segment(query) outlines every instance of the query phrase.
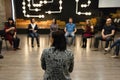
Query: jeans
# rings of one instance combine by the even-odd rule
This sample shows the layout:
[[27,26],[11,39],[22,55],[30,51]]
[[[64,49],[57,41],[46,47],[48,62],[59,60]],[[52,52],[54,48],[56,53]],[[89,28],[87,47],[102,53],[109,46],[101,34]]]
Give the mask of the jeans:
[[119,56],[117,55],[119,55],[120,45],[120,38],[116,40],[110,47],[111,49],[115,46],[116,46],[115,51],[115,55]]
[[34,38],[36,38],[37,43],[39,46],[39,37],[38,39],[39,35],[38,33],[29,33],[29,35],[31,38],[31,43],[33,46]]
[[67,32],[65,34],[66,41],[69,45],[68,38],[68,37],[72,37],[72,41],[71,39],[70,44],[72,44],[75,38],[75,35],[72,31],[71,33]]
[[112,40],[112,35],[111,37],[107,37],[105,40],[101,37],[103,36],[96,36],[95,38],[94,47],[97,48],[98,48],[99,44],[99,40],[103,40],[106,41],[105,48],[108,48],[109,42],[110,41]]

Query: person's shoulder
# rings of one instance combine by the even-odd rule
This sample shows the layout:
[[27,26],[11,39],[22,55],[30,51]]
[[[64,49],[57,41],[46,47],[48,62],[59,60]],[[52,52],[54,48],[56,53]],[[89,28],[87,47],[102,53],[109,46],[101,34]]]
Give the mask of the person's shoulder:
[[69,25],[69,23],[65,24],[68,25]]
[[42,51],[44,52],[47,53],[45,52],[49,52],[53,51],[54,47],[49,47],[51,48],[47,48]]
[[31,25],[32,24],[28,24],[29,28]]
[[73,26],[75,26],[77,25],[73,23]]
[[67,49],[66,51],[65,49],[65,53],[70,56],[74,56],[73,52],[71,50]]
[[111,27],[115,28],[115,25],[111,25]]

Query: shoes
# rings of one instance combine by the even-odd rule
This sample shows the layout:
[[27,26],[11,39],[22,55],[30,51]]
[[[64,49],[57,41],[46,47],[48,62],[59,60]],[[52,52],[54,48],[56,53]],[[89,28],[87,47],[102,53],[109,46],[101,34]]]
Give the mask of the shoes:
[[114,58],[119,58],[119,56],[115,55],[110,57]]
[[82,45],[82,48],[86,48],[86,45]]
[[37,46],[40,47],[39,43]]
[[33,48],[34,48],[33,44],[32,47]]
[[15,51],[18,49],[16,48],[12,49]]
[[110,47],[103,49],[107,52],[108,52],[110,51]]
[[17,50],[21,50],[21,48],[16,48]]
[[3,59],[4,58],[0,53],[0,59]]

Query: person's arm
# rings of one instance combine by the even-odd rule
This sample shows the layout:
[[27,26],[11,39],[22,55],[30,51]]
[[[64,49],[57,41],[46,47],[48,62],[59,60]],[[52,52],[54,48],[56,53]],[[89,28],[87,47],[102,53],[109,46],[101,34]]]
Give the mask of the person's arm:
[[75,34],[77,32],[77,28],[75,28],[74,31]]
[[67,32],[66,27],[64,29],[65,32]]
[[46,70],[46,67],[45,56],[46,51],[44,50],[41,57],[41,66],[43,70]]
[[112,30],[111,34],[106,35],[107,37],[114,36],[115,32],[115,30]]
[[5,31],[6,33],[10,31],[15,29],[15,27],[13,27],[9,28],[5,27]]
[[14,36],[13,37],[15,38],[17,34],[16,26],[15,28],[14,32]]
[[38,30],[38,26],[36,24],[34,32],[36,33]]
[[74,33],[78,32],[77,31],[76,25],[75,24]]
[[50,32],[52,32],[52,25],[50,25]]
[[69,70],[70,74],[73,70],[74,66],[74,56],[73,53],[70,59],[70,63]]
[[31,29],[31,24],[28,25],[28,30],[31,31],[33,31],[32,27]]
[[104,30],[103,28],[101,34],[103,38],[105,38],[104,31]]

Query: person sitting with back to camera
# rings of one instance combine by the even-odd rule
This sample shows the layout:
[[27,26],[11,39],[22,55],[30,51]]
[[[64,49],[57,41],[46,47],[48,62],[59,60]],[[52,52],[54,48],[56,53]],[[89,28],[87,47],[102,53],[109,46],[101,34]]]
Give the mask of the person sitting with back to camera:
[[82,39],[83,43],[82,48],[86,48],[87,44],[87,38],[88,38],[92,37],[93,33],[93,29],[94,31],[93,26],[91,23],[89,19],[87,19],[86,22],[86,24],[83,28],[84,32],[82,36]]
[[33,18],[29,21],[31,21],[31,24],[28,25],[28,36],[32,37],[31,38],[31,43],[33,48],[34,46],[34,38],[36,38],[38,48],[39,46],[40,48],[39,41],[39,34],[37,33],[38,31],[38,27],[36,23],[34,22],[36,22],[34,18]]
[[74,56],[72,52],[68,50],[67,51],[66,44],[66,40],[64,34],[64,32],[62,31],[58,31],[60,30],[57,31],[52,33],[52,37],[53,41],[52,42],[52,46],[50,48],[46,49],[44,49],[41,57],[41,65],[43,70],[45,70],[44,77],[44,79],[42,80],[71,80],[70,75],[70,74],[73,70],[74,64]]

